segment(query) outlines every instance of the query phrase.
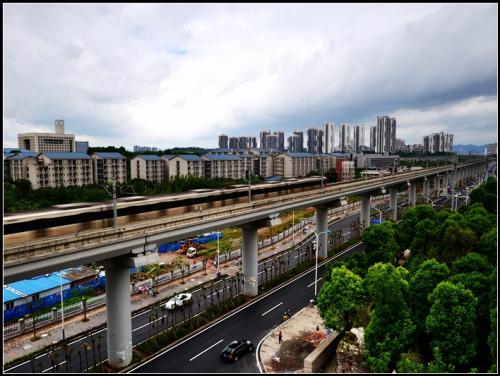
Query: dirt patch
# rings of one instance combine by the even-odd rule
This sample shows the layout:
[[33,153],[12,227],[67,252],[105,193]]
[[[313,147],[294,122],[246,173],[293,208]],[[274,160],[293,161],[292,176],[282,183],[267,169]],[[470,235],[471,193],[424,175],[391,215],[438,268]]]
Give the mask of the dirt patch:
[[280,349],[276,355],[271,361],[271,366],[274,371],[290,371],[302,369],[304,365],[304,360],[315,348],[314,344],[299,338],[295,338],[283,342],[280,347]]

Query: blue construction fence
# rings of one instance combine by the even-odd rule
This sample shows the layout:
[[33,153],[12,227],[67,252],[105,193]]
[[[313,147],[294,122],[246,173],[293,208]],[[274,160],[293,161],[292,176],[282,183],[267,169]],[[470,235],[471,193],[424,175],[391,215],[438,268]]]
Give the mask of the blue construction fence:
[[[207,233],[196,237],[191,239],[191,244],[203,244],[207,243],[211,241],[217,240],[218,235],[220,240],[224,236],[222,232],[213,232],[211,233]],[[158,247],[158,252],[161,253],[169,252],[173,252],[177,250],[183,246],[183,245],[188,244],[188,240],[183,240],[185,241],[181,241],[163,244]]]
[[[203,234],[191,239],[190,240],[192,244],[203,244],[207,243],[211,241],[216,241],[218,235],[220,241],[224,236],[222,232],[212,232]],[[188,244],[189,240],[184,240],[182,241],[174,242],[163,244],[158,247],[158,252],[161,253],[174,252],[181,248],[183,245]],[[142,272],[144,271],[144,267],[140,267],[136,268],[130,268],[130,273]]]
[[[3,316],[5,322],[16,320],[27,314],[30,314],[35,311],[39,311],[56,305],[60,303],[60,292],[58,292],[40,299],[32,303],[23,304],[15,307],[13,309],[5,310]],[[88,290],[94,291],[100,289],[105,290],[105,276],[100,276],[93,280],[85,283],[65,290],[63,290],[63,301],[73,297],[82,295]]]

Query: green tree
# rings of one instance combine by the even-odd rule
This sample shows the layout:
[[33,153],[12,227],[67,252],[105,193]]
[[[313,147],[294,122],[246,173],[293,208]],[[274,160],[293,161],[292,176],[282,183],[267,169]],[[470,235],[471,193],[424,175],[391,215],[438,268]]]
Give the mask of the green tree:
[[379,225],[369,227],[363,231],[362,239],[365,246],[365,252],[367,259],[368,265],[371,265],[377,262],[387,262],[394,263],[396,255],[399,249],[398,244],[395,239],[394,223],[386,221]]
[[176,267],[180,269],[181,273],[181,283],[184,284],[184,275],[188,267],[189,267],[189,263],[185,261],[183,257],[179,255],[173,259],[171,263]]
[[431,248],[435,243],[436,229],[437,226],[436,221],[428,218],[426,218],[418,222],[415,227],[415,232],[413,240],[410,245],[410,249],[412,252],[412,257],[415,257],[421,255],[427,256]]
[[158,264],[153,264],[147,266],[146,272],[153,282],[153,296],[156,296],[158,293],[158,277],[160,273],[162,267]]
[[497,369],[497,315],[497,311],[496,307],[490,310],[490,323],[491,331],[488,337],[488,344],[490,348],[491,360],[491,365],[490,372],[496,373]]
[[481,203],[488,212],[496,214],[497,208],[496,182],[496,180],[492,176],[486,184],[482,184],[471,192],[469,196],[470,198],[470,204]]
[[409,353],[401,356],[401,358],[396,367],[398,373],[418,373],[420,374],[425,373],[425,365],[421,361],[418,356],[418,354],[413,353]]
[[436,214],[434,210],[428,205],[415,205],[417,206],[408,209],[404,212],[402,216],[401,221],[398,225],[397,240],[403,250],[404,249],[409,248],[415,236],[417,223],[425,219],[436,220]]
[[452,265],[452,270],[453,274],[467,273],[474,272],[485,273],[490,274],[493,268],[493,267],[484,256],[474,252],[470,252],[464,256],[455,260]]
[[464,287],[472,292],[477,301],[476,309],[475,330],[477,342],[477,353],[474,359],[470,363],[480,368],[485,373],[491,361],[490,354],[490,349],[488,345],[488,336],[491,332],[490,323],[490,286],[491,282],[489,274],[481,273],[477,271],[473,271],[467,273],[457,274],[449,278],[449,281],[457,285],[460,284]]
[[437,262],[434,258],[423,262],[419,267],[413,277],[411,278],[409,292],[410,297],[409,301],[413,314],[413,321],[416,326],[416,340],[422,349],[426,350],[427,339],[425,335],[425,331],[426,327],[425,322],[426,318],[429,313],[431,305],[427,300],[428,296],[435,288],[439,283],[447,279],[450,273],[449,269],[445,264]]
[[447,281],[442,281],[428,297],[431,307],[430,312],[426,320],[426,328],[431,342],[431,346],[435,355],[436,349],[440,350],[443,362],[446,364],[451,364],[455,366],[466,366],[476,353],[476,336],[474,323],[476,318],[475,308],[478,300],[473,296],[472,292],[461,285],[456,285]]
[[411,314],[406,301],[409,287],[408,278],[408,272],[403,268],[396,268],[390,264],[376,263],[369,268],[364,281],[365,289],[373,303],[374,309],[370,314],[370,321],[365,331],[366,360],[372,372],[387,372],[394,368],[402,353],[406,350],[412,339],[415,327],[411,319]]
[[468,228],[464,228],[458,225],[450,225],[446,230],[443,237],[443,244],[445,249],[441,258],[444,262],[450,263],[458,257],[464,256],[466,253],[470,252],[475,248],[477,241],[476,235],[472,230]]
[[477,252],[487,257],[490,263],[495,264],[497,257],[497,228],[493,228],[486,233],[482,235],[477,245]]
[[348,331],[352,328],[353,320],[360,310],[364,305],[364,295],[363,282],[362,278],[350,271],[345,266],[331,269],[331,274],[330,281],[325,283],[318,294],[318,306],[321,316],[324,320],[326,326],[338,331]]
[[491,229],[495,225],[496,219],[495,215],[488,213],[480,202],[474,204],[470,204],[464,207],[466,208],[463,214],[464,220],[463,225],[473,230],[479,239],[483,234]]

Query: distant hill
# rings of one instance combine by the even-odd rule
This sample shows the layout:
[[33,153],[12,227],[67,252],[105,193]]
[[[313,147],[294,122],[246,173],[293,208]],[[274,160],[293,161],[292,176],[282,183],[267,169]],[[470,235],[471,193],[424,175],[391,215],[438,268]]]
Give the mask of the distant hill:
[[453,151],[458,153],[459,154],[470,154],[468,153],[475,154],[484,155],[485,147],[485,145],[475,145],[469,144],[465,145],[459,144],[453,146]]

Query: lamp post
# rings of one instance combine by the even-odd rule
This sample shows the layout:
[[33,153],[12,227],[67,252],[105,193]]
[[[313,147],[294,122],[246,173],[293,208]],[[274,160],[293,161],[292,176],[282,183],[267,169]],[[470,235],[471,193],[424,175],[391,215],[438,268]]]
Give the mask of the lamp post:
[[[319,236],[324,233],[330,233],[331,231],[327,229],[326,231],[323,231],[318,234],[316,231],[313,231],[314,234],[316,238],[316,244],[315,248],[316,253],[315,272],[315,287],[314,292],[315,298],[317,294],[317,280],[318,266],[319,240]],[[308,218],[307,222],[312,222],[315,220],[309,219]]]
[[317,279],[318,269],[318,263],[319,243],[319,235],[324,234],[322,233],[327,233],[332,232],[329,230],[325,230],[327,231],[320,232],[319,234],[315,231],[314,230],[314,234],[316,238],[316,244],[315,249],[316,247],[315,254],[316,252],[315,271],[314,291],[314,295],[316,299],[317,293],[317,285],[318,277]]
[[249,204],[251,201],[251,177],[250,170],[246,170],[245,172],[246,172],[248,180],[248,194]]
[[219,236],[220,232],[221,231],[217,230],[217,276],[220,272],[219,266],[220,264],[220,247]]
[[116,196],[116,176],[114,173],[113,178],[112,194],[113,198],[113,227],[117,227],[117,215]]
[[65,339],[64,320],[64,313],[63,296],[62,279],[61,272],[59,272],[60,285],[61,301],[61,308],[62,326],[62,336],[63,342]]

